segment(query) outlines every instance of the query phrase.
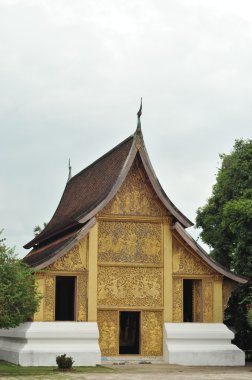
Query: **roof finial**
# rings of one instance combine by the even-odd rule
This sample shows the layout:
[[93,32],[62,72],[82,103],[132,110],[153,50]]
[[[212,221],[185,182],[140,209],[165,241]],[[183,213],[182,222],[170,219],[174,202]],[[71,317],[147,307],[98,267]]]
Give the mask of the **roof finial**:
[[137,130],[140,130],[141,128],[141,122],[140,118],[142,114],[142,98],[141,96],[141,101],[139,111],[137,113],[138,120],[137,125]]
[[70,159],[69,157],[68,167],[69,171],[67,183],[71,178],[73,176],[71,174],[71,170],[72,168],[70,164]]

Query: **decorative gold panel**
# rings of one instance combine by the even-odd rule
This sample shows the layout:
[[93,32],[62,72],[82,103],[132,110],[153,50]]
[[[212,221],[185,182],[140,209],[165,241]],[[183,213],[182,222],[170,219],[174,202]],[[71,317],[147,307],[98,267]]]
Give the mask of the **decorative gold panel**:
[[45,281],[45,289],[44,308],[44,320],[47,321],[53,321],[54,319],[54,315],[55,295],[55,277],[53,276],[46,276]]
[[80,242],[76,245],[63,256],[58,259],[52,264],[48,267],[49,270],[60,271],[66,271],[83,270],[88,267],[87,266],[87,238]]
[[119,354],[119,313],[116,311],[98,311],[97,317],[98,321],[98,325],[100,336],[99,342],[102,356],[113,356]]
[[126,222],[117,221],[115,222],[105,221],[100,221],[99,224],[98,257],[99,262],[110,262],[149,263],[160,264],[162,261],[162,223]]
[[179,278],[174,278],[173,281],[173,322],[183,322],[183,279]]
[[134,306],[161,307],[163,303],[162,295],[163,291],[163,270],[160,268],[151,268],[113,267],[99,267],[98,272],[98,305],[103,306]]
[[193,321],[196,322],[202,322],[202,281],[200,280],[193,280]]
[[163,338],[163,313],[154,311],[143,311],[141,314],[142,322],[141,320],[142,332],[142,350],[141,354],[147,356],[162,356]]
[[213,283],[212,279],[203,279],[203,322],[213,322]]
[[135,164],[133,164],[125,180],[115,196],[103,210],[102,214],[117,215],[131,215],[154,216],[160,216],[168,214],[165,209],[157,199],[156,194],[151,185],[145,173],[143,168],[139,167]]
[[86,321],[87,319],[87,277],[88,273],[86,272],[85,274],[77,276],[77,321]]
[[208,267],[208,266],[203,263],[201,259],[197,257],[187,250],[175,240],[173,242],[173,273],[176,274],[187,274],[191,275],[195,274],[199,275],[200,274],[214,274],[215,272]]
[[225,279],[223,282],[223,310],[224,312],[227,307],[228,303],[233,290],[234,290],[237,285],[234,281]]

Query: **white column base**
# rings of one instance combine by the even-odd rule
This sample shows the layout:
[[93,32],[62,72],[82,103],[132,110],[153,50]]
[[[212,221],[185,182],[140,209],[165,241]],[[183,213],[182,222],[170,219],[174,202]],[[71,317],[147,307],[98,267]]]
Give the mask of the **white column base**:
[[244,352],[230,342],[234,338],[234,334],[222,323],[164,323],[164,361],[170,364],[174,364],[198,366],[241,366],[245,365],[245,356]]
[[56,356],[64,354],[73,358],[74,362],[74,366],[94,366],[101,363],[101,354],[98,340],[99,338],[99,330],[96,322],[27,322],[15,328],[7,330],[0,328],[0,359],[24,366],[56,366]]

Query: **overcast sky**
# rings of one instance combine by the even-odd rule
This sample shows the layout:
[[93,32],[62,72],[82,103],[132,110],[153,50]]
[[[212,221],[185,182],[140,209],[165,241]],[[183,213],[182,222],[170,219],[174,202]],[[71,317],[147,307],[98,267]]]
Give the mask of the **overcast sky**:
[[[67,181],[69,156],[75,174],[135,131],[140,98],[143,97],[142,129],[147,149],[157,175],[168,196],[185,215],[194,222],[197,208],[204,205],[210,194],[220,162],[218,154],[230,152],[236,138],[252,138],[252,0],[168,0],[89,0],[0,0],[0,153],[1,171],[0,194],[0,228],[4,228],[8,246],[14,246],[22,258],[26,252],[22,246],[32,239],[34,225],[49,221],[57,206]],[[190,227],[189,232],[196,238],[199,232]]]

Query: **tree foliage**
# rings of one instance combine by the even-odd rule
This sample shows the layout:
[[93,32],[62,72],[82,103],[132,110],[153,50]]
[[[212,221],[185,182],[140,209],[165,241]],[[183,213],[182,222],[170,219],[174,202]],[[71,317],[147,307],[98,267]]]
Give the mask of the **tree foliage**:
[[233,151],[229,155],[221,154],[222,164],[216,178],[216,183],[213,187],[212,194],[205,205],[197,210],[196,227],[202,228],[201,239],[211,247],[211,256],[226,267],[248,277],[252,277],[252,140],[236,140]]
[[40,225],[36,225],[33,230],[34,235],[35,237],[38,236],[47,225],[49,223],[44,222],[42,228]]
[[[0,241],[0,328],[7,328],[15,327],[21,323],[30,319],[38,308],[41,297],[37,292],[34,275],[31,269],[20,260],[17,257],[14,251],[14,248],[7,247],[5,243],[5,239],[1,238]],[[0,235],[3,233],[0,230]]]
[[[202,229],[201,236],[202,240],[211,247],[211,256],[217,261],[229,269],[237,273],[252,279],[252,140],[236,140],[233,150],[230,154],[224,154],[220,155],[222,162],[216,177],[216,182],[213,187],[212,194],[205,205],[197,210],[196,226]],[[252,306],[252,284],[249,280],[247,284],[238,286],[233,293],[225,313],[225,323],[230,326],[234,326],[236,333],[236,339],[235,343],[242,349],[251,349],[252,329],[249,325],[247,315],[249,310]]]

